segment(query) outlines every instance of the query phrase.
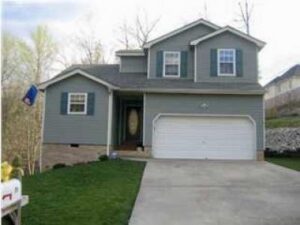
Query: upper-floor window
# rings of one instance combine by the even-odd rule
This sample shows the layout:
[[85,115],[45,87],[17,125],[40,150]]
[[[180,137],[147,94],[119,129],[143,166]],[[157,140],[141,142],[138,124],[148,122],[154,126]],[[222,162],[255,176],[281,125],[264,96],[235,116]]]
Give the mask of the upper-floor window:
[[218,49],[218,76],[235,76],[236,74],[236,53],[235,49]]
[[86,114],[87,112],[87,93],[69,93],[68,100],[68,114]]
[[165,77],[180,77],[180,52],[176,52],[172,51],[173,52],[167,51],[165,52],[164,53],[164,58],[163,75]]

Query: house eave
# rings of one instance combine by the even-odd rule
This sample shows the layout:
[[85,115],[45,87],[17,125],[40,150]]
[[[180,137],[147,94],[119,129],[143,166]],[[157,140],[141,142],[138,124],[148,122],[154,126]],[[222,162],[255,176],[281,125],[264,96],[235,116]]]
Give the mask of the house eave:
[[215,94],[220,95],[218,94],[231,95],[263,95],[265,92],[265,90],[237,90],[233,89],[229,90],[219,89],[171,89],[151,88],[122,88],[118,90],[120,91],[129,92],[134,92],[153,93],[161,93],[180,94]]
[[146,49],[151,47],[151,46],[164,40],[178,34],[195,26],[202,24],[214,29],[216,30],[221,28],[215,24],[212,23],[203,19],[198,19],[200,20],[195,21],[180,28],[172,31],[153,40],[146,43],[143,47],[146,48]]
[[253,37],[246,34],[236,29],[229,26],[227,26],[223,28],[197,39],[190,42],[190,45],[195,46],[204,41],[214,37],[221,34],[225,32],[230,32],[240,37],[253,43],[257,45],[260,49],[264,47],[266,43]]
[[79,75],[78,74],[96,82],[101,84],[105,86],[109,89],[118,89],[120,88],[116,86],[109,83],[86,72],[80,69],[75,69],[67,73],[49,80],[45,82],[38,84],[37,86],[40,91],[44,91],[47,87],[51,85],[61,81],[75,75]]

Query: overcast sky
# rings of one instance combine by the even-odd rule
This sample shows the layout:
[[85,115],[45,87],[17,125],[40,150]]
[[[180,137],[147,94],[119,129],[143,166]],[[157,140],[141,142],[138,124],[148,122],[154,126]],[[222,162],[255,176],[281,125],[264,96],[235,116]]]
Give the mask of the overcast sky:
[[[152,39],[169,31],[199,18],[205,16],[205,4],[207,9],[207,18],[212,22],[220,26],[230,25],[239,29],[243,29],[238,22],[234,21],[239,13],[238,2],[243,0],[153,0],[53,0],[20,0],[10,1],[4,0],[2,7],[2,30],[10,32],[23,38],[28,38],[28,34],[39,24],[46,24],[50,29],[55,38],[61,43],[67,40],[83,25],[81,21],[89,19],[89,23],[102,42],[105,47],[106,55],[109,55],[109,59],[112,63],[114,59],[113,51],[120,47],[118,40],[119,35],[118,28],[125,20],[129,23],[133,23],[134,19],[138,13],[147,12],[150,21],[160,17],[160,21],[152,35]],[[260,83],[264,84],[280,74],[293,65],[300,62],[300,0],[249,0],[254,6],[252,17],[251,35],[268,43],[260,53],[259,56]]]

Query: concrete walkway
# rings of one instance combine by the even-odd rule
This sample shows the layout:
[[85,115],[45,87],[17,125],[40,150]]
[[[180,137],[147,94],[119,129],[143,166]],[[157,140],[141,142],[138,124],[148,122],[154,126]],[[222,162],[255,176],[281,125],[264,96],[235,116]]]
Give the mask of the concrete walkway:
[[264,162],[236,161],[208,161],[174,160],[150,160],[147,164],[141,186],[130,221],[130,225],[238,225],[300,225],[300,173]]

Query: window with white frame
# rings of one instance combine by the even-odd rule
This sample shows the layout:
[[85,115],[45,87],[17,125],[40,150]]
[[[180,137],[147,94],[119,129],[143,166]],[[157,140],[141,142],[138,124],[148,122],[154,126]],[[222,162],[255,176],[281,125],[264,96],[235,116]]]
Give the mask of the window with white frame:
[[87,110],[87,93],[69,93],[68,100],[68,114],[86,114]]
[[236,66],[235,62],[236,54],[235,49],[218,49],[218,75],[221,76],[235,76],[236,74]]
[[172,51],[172,52],[167,51],[169,52],[164,52],[164,71],[163,73],[165,77],[179,77],[180,75],[180,52],[176,52]]

